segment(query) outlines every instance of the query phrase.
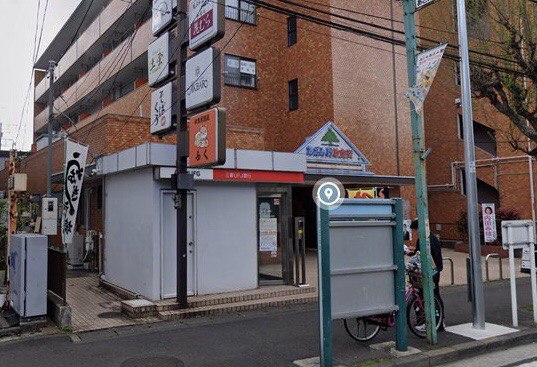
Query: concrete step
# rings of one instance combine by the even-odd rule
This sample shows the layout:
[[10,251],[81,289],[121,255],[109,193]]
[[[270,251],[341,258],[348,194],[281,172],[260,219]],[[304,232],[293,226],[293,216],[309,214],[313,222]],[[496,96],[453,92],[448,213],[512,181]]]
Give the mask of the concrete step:
[[[288,296],[294,296],[306,294],[311,294],[316,292],[316,288],[311,286],[299,288],[300,287],[284,286],[276,286],[272,287],[264,287],[248,291],[228,293],[193,297],[189,297],[189,308],[196,308],[208,306],[222,305],[240,302],[245,302],[265,299],[269,299]],[[156,310],[159,312],[178,310],[178,303],[174,300],[169,300],[156,303]]]
[[188,318],[206,316],[213,316],[237,312],[254,310],[298,304],[304,304],[318,301],[317,300],[317,295],[313,292],[308,292],[308,293],[288,295],[276,297],[256,299],[248,301],[237,302],[196,307],[192,307],[185,310],[171,310],[158,312],[159,319],[167,321]]

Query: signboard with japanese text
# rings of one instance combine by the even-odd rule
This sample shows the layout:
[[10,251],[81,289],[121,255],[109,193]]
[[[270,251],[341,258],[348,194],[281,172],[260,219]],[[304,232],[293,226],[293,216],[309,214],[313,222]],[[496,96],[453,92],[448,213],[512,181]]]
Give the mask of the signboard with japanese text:
[[189,117],[189,167],[211,167],[224,164],[226,159],[226,110],[218,108],[214,108]]
[[152,92],[151,97],[151,123],[150,130],[151,134],[159,135],[169,131],[172,127],[172,92],[173,94],[172,82],[171,82]]
[[209,48],[197,54],[189,59],[186,63],[186,73],[185,77],[186,91],[186,106],[187,110],[192,110],[204,106],[214,104],[219,102],[221,97],[221,78],[220,67],[221,63],[220,50],[210,46]]
[[484,239],[485,243],[491,243],[497,240],[497,232],[495,212],[495,203],[486,203],[482,205],[483,228],[484,230]]
[[246,74],[252,75],[256,75],[256,63],[253,61],[244,60],[240,60],[240,72]]
[[65,160],[64,181],[62,207],[62,218],[61,222],[62,238],[63,245],[72,243],[74,233],[76,229],[76,220],[81,194],[82,185],[85,173],[87,155],[89,147],[65,138]]
[[149,86],[153,86],[159,82],[166,79],[169,74],[169,33],[165,33],[148,46],[148,82]]
[[419,9],[420,9],[426,6],[430,5],[434,3],[439,0],[416,0],[416,8]]
[[434,80],[442,60],[447,44],[444,44],[433,49],[421,53],[417,56],[416,67],[416,82],[414,86],[410,88],[405,94],[406,97],[412,101],[416,110],[420,114],[422,114],[425,100]]
[[195,50],[209,42],[215,42],[223,37],[225,30],[225,20],[224,16],[225,10],[224,0],[191,0],[189,4],[189,46],[191,50]]
[[366,158],[339,128],[334,123],[329,121],[310,137],[306,141],[303,145],[296,150],[295,153],[306,155],[308,168],[308,172],[317,173],[327,172],[327,174],[337,171],[343,171],[347,174],[354,172],[362,174],[373,174],[366,169],[371,165]]
[[171,23],[173,18],[172,9],[172,0],[153,0],[152,22],[152,34],[157,35]]

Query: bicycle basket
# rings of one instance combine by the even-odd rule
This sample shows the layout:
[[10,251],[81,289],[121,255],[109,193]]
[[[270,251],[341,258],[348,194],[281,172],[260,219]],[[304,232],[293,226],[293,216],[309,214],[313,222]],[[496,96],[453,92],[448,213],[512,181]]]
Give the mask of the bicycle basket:
[[421,272],[415,271],[413,271],[408,273],[409,277],[409,281],[411,285],[415,288],[422,288],[423,286],[423,275]]

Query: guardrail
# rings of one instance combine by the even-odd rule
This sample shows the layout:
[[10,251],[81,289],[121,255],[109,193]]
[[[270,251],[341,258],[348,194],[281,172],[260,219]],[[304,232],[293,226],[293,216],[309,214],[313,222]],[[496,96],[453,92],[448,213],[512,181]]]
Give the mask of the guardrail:
[[497,253],[493,253],[488,255],[487,255],[485,259],[486,281],[490,281],[489,262],[490,258],[497,258],[499,261],[499,268],[500,280],[503,280],[503,265],[501,256]]
[[450,262],[451,272],[451,285],[453,285],[455,284],[454,267],[454,263],[453,259],[448,257],[445,257],[442,259],[444,263],[444,261],[448,261]]

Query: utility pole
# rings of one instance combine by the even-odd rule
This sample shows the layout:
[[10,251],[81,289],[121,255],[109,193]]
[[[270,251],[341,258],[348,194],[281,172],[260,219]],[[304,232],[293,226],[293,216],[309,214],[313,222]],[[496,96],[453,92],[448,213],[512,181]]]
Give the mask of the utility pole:
[[56,64],[55,61],[49,61],[49,92],[48,107],[49,111],[48,126],[48,137],[47,160],[47,191],[46,193],[47,197],[51,197],[52,187],[51,179],[52,173],[52,145],[53,141],[52,136],[54,117],[54,91],[53,87],[54,81],[54,72]]
[[477,329],[485,329],[485,310],[481,263],[481,244],[479,224],[478,200],[473,122],[469,54],[467,27],[466,6],[464,0],[457,0],[458,27],[459,37],[459,49],[461,60],[461,90],[463,125],[464,135],[465,157],[465,169],[468,225],[469,235],[469,250],[471,262],[471,287],[472,301],[473,327]]
[[[7,290],[5,302],[3,306],[5,308],[10,306],[10,275],[9,260],[12,235],[16,234],[18,214],[17,199],[17,192],[8,183],[8,221],[6,255],[6,280]],[[9,165],[9,177],[12,178],[16,172],[17,154],[16,149],[10,150]]]
[[188,214],[187,208],[188,204],[188,191],[185,184],[188,179],[187,161],[188,155],[188,122],[186,104],[184,97],[186,93],[185,76],[187,56],[188,42],[184,38],[188,25],[187,11],[188,7],[187,0],[178,0],[177,25],[177,29],[180,45],[180,50],[177,62],[177,79],[180,93],[175,93],[173,103],[178,105],[177,116],[177,149],[177,178],[176,193],[178,202],[177,209],[177,287],[177,301],[180,309],[185,309],[188,307],[187,293],[187,254],[188,240],[187,236]]
[[[416,112],[415,108],[411,108],[411,119],[413,143],[413,150],[415,174],[415,188],[416,192],[419,229],[420,256],[422,267],[425,305],[427,338],[430,344],[437,344],[436,315],[434,304],[434,295],[433,272],[430,254],[430,233],[428,211],[428,201],[426,175],[426,159],[428,154],[425,152],[423,117]],[[404,0],[403,6],[404,10],[404,23],[406,42],[407,68],[410,88],[414,86],[416,81],[416,56],[417,48],[415,30],[415,21],[414,17],[416,10],[416,0]]]

